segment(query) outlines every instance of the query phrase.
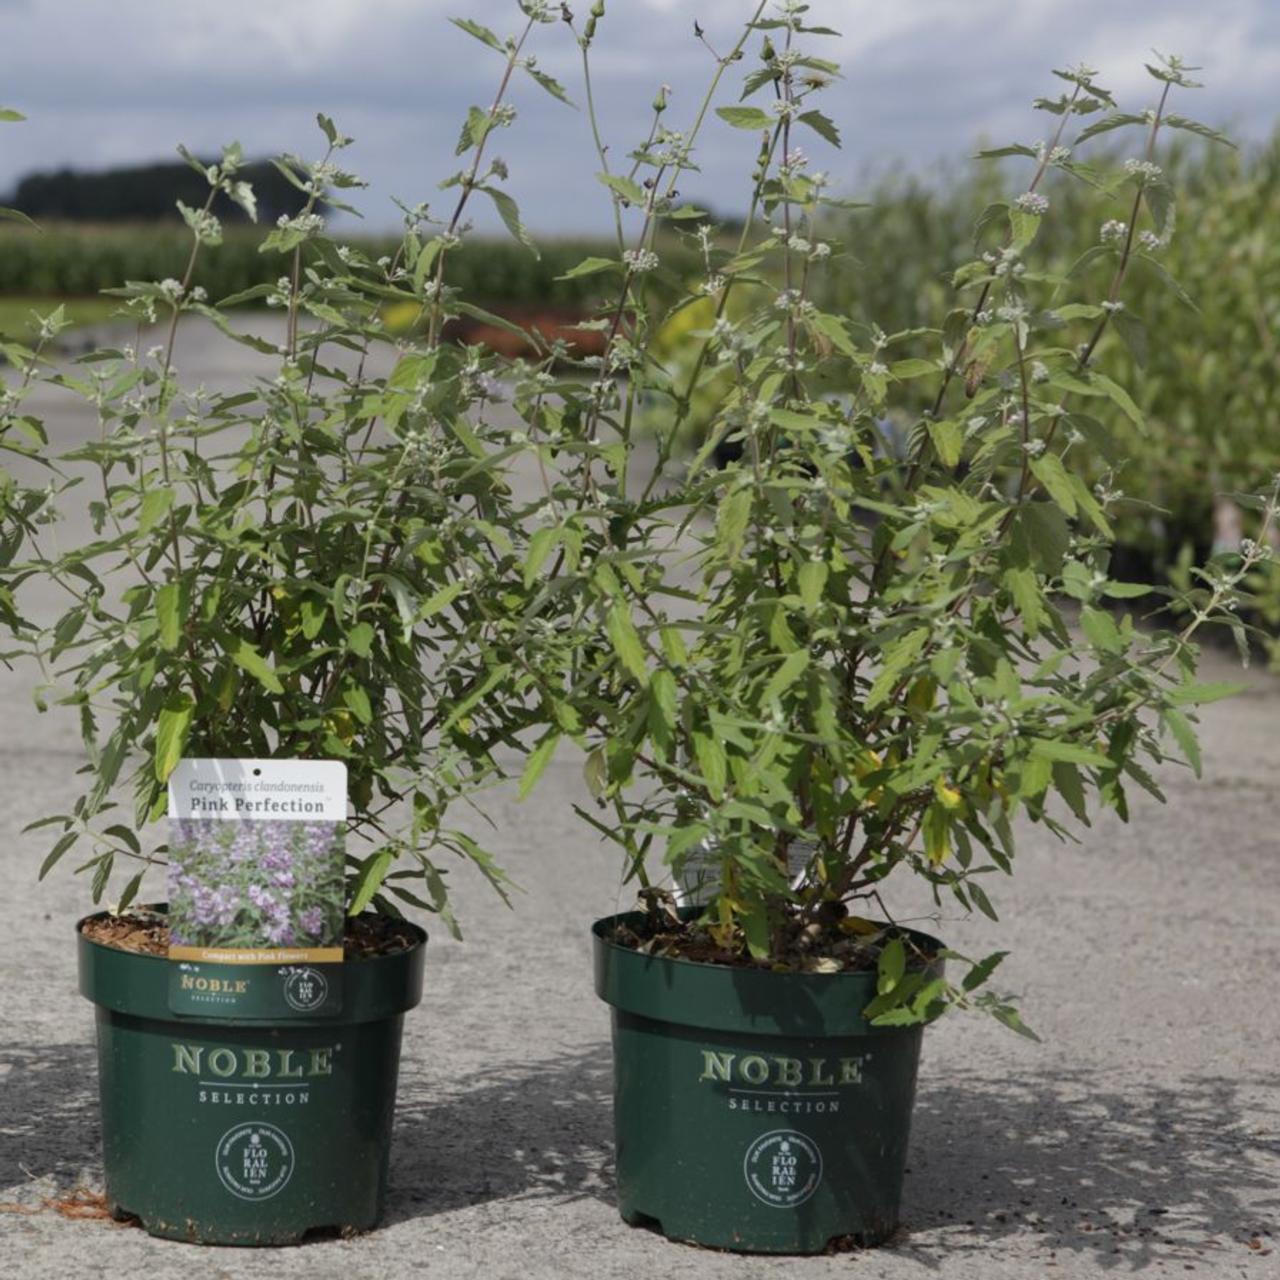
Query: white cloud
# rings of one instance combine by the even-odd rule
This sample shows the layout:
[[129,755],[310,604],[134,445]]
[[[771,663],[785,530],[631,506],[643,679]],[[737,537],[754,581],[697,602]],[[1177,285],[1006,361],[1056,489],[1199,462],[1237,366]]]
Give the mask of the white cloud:
[[[520,19],[514,0],[156,0],[0,1],[6,12],[0,66],[4,100],[29,112],[30,124],[0,131],[0,190],[26,168],[66,163],[97,165],[169,155],[179,140],[204,151],[237,136],[251,153],[314,150],[314,111],[327,110],[359,140],[351,162],[375,184],[364,204],[384,221],[391,193],[417,200],[452,169],[458,122],[469,104],[489,99],[499,66],[497,57],[445,21],[454,12],[474,17],[505,35]],[[829,92],[826,110],[842,124],[847,148],[837,157],[814,140],[819,161],[851,184],[868,165],[898,158],[923,171],[944,156],[962,156],[977,136],[1035,138],[1042,124],[1029,109],[1030,98],[1054,90],[1049,67],[1086,59],[1134,106],[1146,106],[1152,85],[1140,66],[1153,45],[1204,62],[1208,89],[1182,105],[1216,123],[1235,117],[1252,137],[1271,128],[1280,76],[1280,5],[1271,0],[977,0],[813,0],[811,18],[843,30],[825,51],[843,62],[846,77]],[[740,0],[610,0],[594,53],[604,127],[615,155],[625,154],[647,127],[649,101],[658,82],[673,84],[671,124],[687,123],[714,68],[710,54],[692,36],[695,13],[716,49],[727,49],[754,4]],[[522,119],[496,139],[531,224],[545,233],[606,224],[608,203],[593,176],[594,163],[585,116],[550,100],[524,77],[513,88]],[[752,139],[713,124],[702,156],[703,174],[689,176],[685,193],[731,208],[750,162]],[[580,97],[576,45],[557,22],[534,37],[539,61]],[[571,0],[580,27],[591,0]]]

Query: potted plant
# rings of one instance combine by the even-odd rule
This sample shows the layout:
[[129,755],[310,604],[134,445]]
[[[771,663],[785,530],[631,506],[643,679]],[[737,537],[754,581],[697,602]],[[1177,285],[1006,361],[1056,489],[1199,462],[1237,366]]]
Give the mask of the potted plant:
[[[452,930],[443,857],[458,855],[503,892],[506,877],[452,813],[499,774],[492,751],[512,733],[502,691],[517,682],[519,653],[508,615],[519,614],[521,506],[506,473],[526,443],[493,410],[492,357],[445,340],[451,317],[480,314],[448,288],[448,266],[477,194],[491,198],[513,229],[524,235],[490,136],[514,117],[505,95],[512,76],[527,71],[557,91],[522,50],[548,15],[529,5],[521,32],[505,46],[471,23],[500,52],[503,72],[491,105],[468,115],[443,218],[422,206],[406,210],[400,252],[380,261],[329,236],[325,219],[360,182],[340,164],[350,140],[323,114],[321,158],[282,157],[277,166],[298,192],[298,209],[269,230],[260,248],[280,261],[279,282],[214,304],[200,287],[202,252],[221,238],[218,210],[227,200],[255,213],[238,145],[211,164],[183,153],[208,182],[202,208],[180,207],[192,237],[184,278],[128,283],[116,291],[139,336],[128,346],[92,352],[46,377],[95,408],[99,433],[57,453],[62,469],[90,473],[92,536],[83,546],[33,552],[20,568],[66,588],[67,608],[34,646],[48,682],[41,699],[76,709],[85,742],[84,790],[72,804],[34,824],[55,835],[41,875],[73,853],[97,901],[115,901],[79,924],[81,991],[97,1004],[107,1200],[154,1234],[207,1243],[284,1243],[317,1228],[370,1229],[383,1206],[402,1017],[420,999],[425,933],[400,918],[406,907],[434,913]],[[347,916],[341,1004],[299,1014],[243,1003],[230,1013],[174,1011],[175,964],[164,909],[131,905],[167,849],[147,833],[167,812],[166,786],[182,760],[340,761],[349,777]],[[194,387],[180,378],[184,335],[195,324],[264,356],[262,377],[226,388]],[[217,898],[208,911],[267,926],[272,945],[293,946],[311,926],[259,884],[251,904],[223,885],[181,881],[175,891]],[[406,337],[388,338],[379,313],[407,302],[417,313]],[[234,310],[247,301],[265,302],[280,318],[270,326]],[[292,862],[275,869],[283,887],[302,875]]]
[[[619,846],[642,907],[594,924],[596,989],[613,1008],[618,1195],[623,1218],[702,1245],[767,1252],[818,1252],[840,1237],[875,1244],[895,1230],[922,1027],[949,1009],[976,1008],[1027,1034],[1015,1006],[987,985],[1004,953],[972,959],[896,922],[888,902],[904,880],[995,919],[999,880],[1013,870],[1016,818],[1041,823],[1059,835],[1101,807],[1126,815],[1126,789],[1161,790],[1145,765],[1181,757],[1198,768],[1193,707],[1232,690],[1195,682],[1196,633],[1231,613],[1243,577],[1264,553],[1256,542],[1235,562],[1211,565],[1184,601],[1190,620],[1176,632],[1138,625],[1130,602],[1162,593],[1113,579],[1107,570],[1117,494],[1080,480],[1115,415],[1138,415],[1129,392],[1091,367],[1102,344],[1141,339],[1141,323],[1124,310],[1123,286],[1131,271],[1161,275],[1159,251],[1173,224],[1157,148],[1166,130],[1212,131],[1174,112],[1172,98],[1194,83],[1177,57],[1152,64],[1153,106],[1124,113],[1087,67],[1057,71],[1062,93],[1036,105],[1049,116],[1046,141],[987,152],[1025,163],[1018,197],[993,204],[979,221],[975,257],[955,273],[956,304],[932,330],[890,334],[820,310],[814,283],[835,258],[826,211],[841,204],[799,144],[839,144],[838,129],[815,102],[838,68],[812,50],[823,34],[802,2],[786,0],[773,11],[761,5],[736,45],[713,53],[713,86],[687,131],[668,128],[665,92],[629,171],[601,163],[619,215],[617,256],[582,264],[619,286],[602,320],[610,345],[586,378],[557,385],[560,418],[581,424],[579,440],[551,494],[562,513],[533,538],[526,570],[576,611],[542,652],[532,651],[571,709],[532,752],[532,777],[565,735],[585,746],[589,825]],[[737,104],[715,108],[723,122],[752,134],[757,158],[740,231],[731,235],[677,197],[715,91],[752,39],[760,45]],[[651,305],[666,242],[688,234],[706,262],[673,310],[715,304],[673,372],[651,350],[671,312]],[[1041,269],[1034,244],[1057,183],[1081,180],[1096,189],[1098,215],[1069,278]],[[1133,158],[1087,167],[1073,149],[1115,129],[1142,138]],[[675,451],[694,406],[710,425],[691,457]],[[666,872],[688,886],[694,864],[710,881],[694,895],[664,889]],[[578,36],[588,74],[599,4]],[[709,415],[703,391],[714,378],[718,405]],[[736,302],[766,285],[763,305]]]

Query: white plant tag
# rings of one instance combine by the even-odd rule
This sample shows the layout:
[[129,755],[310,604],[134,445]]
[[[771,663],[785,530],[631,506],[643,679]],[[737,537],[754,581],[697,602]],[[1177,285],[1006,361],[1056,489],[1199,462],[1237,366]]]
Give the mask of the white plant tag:
[[341,961],[343,955],[345,840],[347,816],[347,769],[338,761],[251,759],[184,759],[169,778],[169,908],[170,958],[228,964],[287,964]]

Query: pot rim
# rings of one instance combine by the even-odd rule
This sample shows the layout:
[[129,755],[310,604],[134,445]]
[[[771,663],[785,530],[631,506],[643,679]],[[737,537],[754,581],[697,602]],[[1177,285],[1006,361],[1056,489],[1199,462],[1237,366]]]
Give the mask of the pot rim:
[[[651,955],[626,946],[605,935],[605,928],[614,923],[642,918],[643,912],[629,911],[598,918],[592,923],[591,932],[600,945],[641,960],[685,966],[701,971],[735,974],[746,973],[781,979],[857,979],[865,981],[868,976],[875,976],[875,968],[839,971],[832,973],[798,970],[779,972],[766,968],[746,965],[734,965],[711,961],[694,960],[683,956]],[[908,972],[940,965],[947,950],[946,945],[934,936],[909,927],[893,925],[914,941],[928,943],[936,952],[930,963],[908,965]],[[678,908],[680,915],[687,920],[702,911],[702,906]]]
[[[137,951],[122,947],[115,947],[85,935],[84,927],[89,921],[112,916],[110,909],[90,913],[78,919],[75,925],[76,936],[85,944],[115,954],[120,954],[147,961],[156,961],[167,964],[171,962],[170,956]],[[362,965],[376,962],[402,960],[426,945],[430,938],[425,929],[411,921],[399,921],[417,935],[414,945],[399,951],[369,956],[344,957],[338,964],[357,963]],[[139,905],[138,909],[151,911],[157,914],[167,914],[167,903],[148,903]],[[134,909],[130,907],[120,915]]]

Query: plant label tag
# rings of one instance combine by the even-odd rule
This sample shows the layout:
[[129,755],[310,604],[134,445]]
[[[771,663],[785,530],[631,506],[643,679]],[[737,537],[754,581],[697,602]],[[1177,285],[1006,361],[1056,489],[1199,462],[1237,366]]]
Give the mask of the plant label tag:
[[344,877],[347,816],[347,766],[337,761],[257,759],[184,759],[169,777],[169,854],[170,1004],[175,1012],[240,1018],[313,1017],[336,1012],[341,1006],[341,973],[345,919]]

